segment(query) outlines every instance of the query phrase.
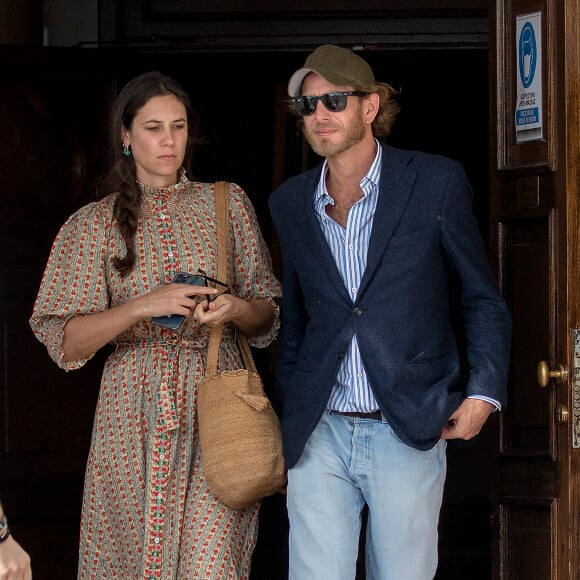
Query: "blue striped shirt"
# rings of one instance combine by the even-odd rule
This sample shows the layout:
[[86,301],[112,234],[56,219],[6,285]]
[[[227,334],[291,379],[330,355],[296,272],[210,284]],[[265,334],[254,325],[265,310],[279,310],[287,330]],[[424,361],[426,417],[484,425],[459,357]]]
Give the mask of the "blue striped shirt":
[[[317,217],[343,281],[354,303],[362,276],[366,266],[367,253],[377,201],[381,168],[382,150],[377,141],[377,154],[367,174],[360,182],[363,197],[354,204],[349,212],[346,229],[327,215],[325,208],[327,204],[334,205],[334,201],[326,189],[326,176],[328,168],[325,160],[320,180],[315,196],[314,204]],[[369,384],[360,354],[356,335],[354,335],[349,349],[345,355],[337,376],[337,380],[330,397],[328,408],[340,411],[350,411],[371,412],[379,408]]]

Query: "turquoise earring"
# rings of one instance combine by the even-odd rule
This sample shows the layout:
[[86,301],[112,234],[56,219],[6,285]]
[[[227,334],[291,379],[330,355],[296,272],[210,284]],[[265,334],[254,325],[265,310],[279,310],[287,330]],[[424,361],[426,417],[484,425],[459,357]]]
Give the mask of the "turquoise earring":
[[123,155],[128,157],[131,156],[131,151],[129,145],[125,144],[123,144]]

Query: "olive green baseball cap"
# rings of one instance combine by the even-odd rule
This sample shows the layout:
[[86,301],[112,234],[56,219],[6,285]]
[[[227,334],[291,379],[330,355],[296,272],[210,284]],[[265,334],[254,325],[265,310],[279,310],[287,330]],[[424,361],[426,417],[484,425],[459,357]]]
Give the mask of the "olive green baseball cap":
[[367,84],[375,82],[374,74],[369,64],[351,50],[330,44],[321,46],[308,56],[303,67],[299,69],[292,75],[288,84],[288,93],[290,97],[300,96],[303,79],[311,72],[315,72],[332,84],[339,86],[351,86],[357,84]]

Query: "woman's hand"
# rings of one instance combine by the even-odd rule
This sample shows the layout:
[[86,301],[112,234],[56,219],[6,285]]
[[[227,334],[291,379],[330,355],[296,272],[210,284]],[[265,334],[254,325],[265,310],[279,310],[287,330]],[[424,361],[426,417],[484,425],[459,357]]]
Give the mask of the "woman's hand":
[[233,322],[246,336],[255,336],[268,332],[272,325],[274,318],[274,309],[271,303],[262,299],[247,301],[229,294],[221,294],[212,301],[205,300],[197,305],[193,313],[195,319],[201,323],[215,326],[229,322]]
[[211,301],[205,300],[199,301],[193,312],[194,319],[201,323],[214,327],[236,319],[240,314],[240,308],[244,308],[247,303],[242,299],[233,296],[229,294],[224,294]]
[[140,311],[140,318],[145,318],[177,314],[189,317],[199,303],[207,303],[207,296],[217,293],[217,290],[209,287],[176,283],[170,283],[158,287],[146,294],[134,300]]

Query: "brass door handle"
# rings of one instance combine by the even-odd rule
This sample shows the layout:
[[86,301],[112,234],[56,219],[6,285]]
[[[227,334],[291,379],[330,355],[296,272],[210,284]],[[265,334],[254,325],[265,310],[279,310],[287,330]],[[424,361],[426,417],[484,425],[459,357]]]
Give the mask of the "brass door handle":
[[557,365],[555,370],[551,370],[547,362],[545,361],[540,361],[537,370],[537,380],[540,387],[544,388],[548,386],[550,379],[554,379],[559,384],[563,383],[567,378],[568,372],[564,366],[560,364]]

